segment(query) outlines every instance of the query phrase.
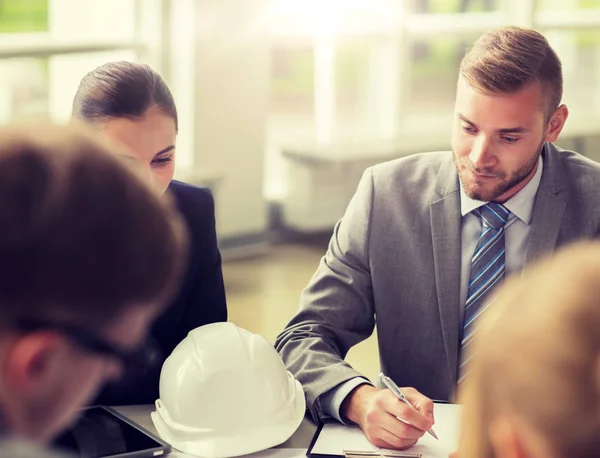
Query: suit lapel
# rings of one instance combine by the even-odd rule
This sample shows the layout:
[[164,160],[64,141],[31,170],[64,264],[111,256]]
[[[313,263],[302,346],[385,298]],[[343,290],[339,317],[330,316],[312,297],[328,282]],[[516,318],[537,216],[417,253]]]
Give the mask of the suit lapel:
[[460,317],[459,317],[461,254],[461,230],[460,197],[457,173],[453,161],[451,159],[441,167],[436,187],[440,198],[432,203],[430,207],[430,214],[435,277],[438,303],[445,348],[451,380],[456,380],[457,374],[457,365]]
[[561,192],[564,186],[562,180],[560,151],[552,144],[547,144],[544,153],[544,167],[540,184],[536,197],[533,213],[532,225],[527,248],[525,265],[555,250],[559,233],[561,228],[566,207],[566,194]]
[[[439,310],[445,348],[451,380],[457,380],[457,374],[459,343],[459,330],[462,317],[459,316],[460,306],[461,236],[460,191],[458,177],[454,163],[450,159],[440,167],[436,187],[439,198],[430,204],[430,214],[435,277]],[[541,181],[536,197],[526,257],[526,264],[555,249],[566,207],[565,195],[561,192],[564,186],[562,181],[560,153],[553,144],[547,144],[544,153],[544,167]]]

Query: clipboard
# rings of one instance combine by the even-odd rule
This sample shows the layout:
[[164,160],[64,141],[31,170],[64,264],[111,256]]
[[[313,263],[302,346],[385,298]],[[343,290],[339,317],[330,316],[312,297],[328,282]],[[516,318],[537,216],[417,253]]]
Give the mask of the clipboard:
[[[320,424],[316,430],[306,454],[307,458],[441,458],[446,458],[457,449],[460,425],[460,406],[452,403],[435,401],[434,414],[436,418],[436,431],[439,437],[439,442],[426,435],[414,446],[407,450],[401,451],[377,448],[368,441],[360,428],[356,425],[348,426],[336,422]],[[339,444],[346,445],[342,448]]]
[[374,446],[372,450],[352,450],[344,449],[342,454],[319,453],[313,451],[316,444],[326,424],[321,423],[318,427],[312,439],[306,454],[307,458],[422,458],[422,454],[418,453],[414,453],[407,451],[401,451],[385,449],[379,449]]

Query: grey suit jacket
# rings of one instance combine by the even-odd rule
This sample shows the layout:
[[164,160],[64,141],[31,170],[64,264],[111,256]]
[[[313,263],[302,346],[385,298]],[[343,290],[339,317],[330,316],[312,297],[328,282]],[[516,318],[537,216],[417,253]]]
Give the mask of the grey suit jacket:
[[[349,379],[362,376],[343,360],[350,348],[370,336],[377,325],[381,369],[400,386],[412,386],[434,400],[449,400],[453,395],[457,378],[461,317],[459,313],[461,243],[460,187],[457,172],[450,152],[435,152],[415,155],[385,163],[367,169],[343,218],[336,226],[327,251],[311,281],[302,294],[298,313],[278,337],[275,344],[287,366],[304,387],[309,411],[316,421],[326,418],[319,400],[322,395]],[[536,198],[525,264],[572,241],[600,236],[600,164],[547,143],[544,153],[544,169]]]

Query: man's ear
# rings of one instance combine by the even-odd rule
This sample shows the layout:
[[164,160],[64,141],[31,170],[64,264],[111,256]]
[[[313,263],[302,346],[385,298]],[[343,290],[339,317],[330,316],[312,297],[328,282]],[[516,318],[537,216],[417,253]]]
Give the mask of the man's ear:
[[9,350],[4,363],[5,378],[5,383],[12,393],[22,398],[26,398],[40,394],[52,379],[63,352],[66,348],[65,338],[54,332],[37,332],[17,337]]
[[494,458],[531,458],[525,448],[522,437],[518,432],[516,426],[506,417],[502,416],[492,421],[489,429],[490,443],[494,452]]
[[555,142],[560,134],[564,126],[569,114],[568,108],[564,105],[559,106],[552,115],[548,123],[545,140],[547,142]]

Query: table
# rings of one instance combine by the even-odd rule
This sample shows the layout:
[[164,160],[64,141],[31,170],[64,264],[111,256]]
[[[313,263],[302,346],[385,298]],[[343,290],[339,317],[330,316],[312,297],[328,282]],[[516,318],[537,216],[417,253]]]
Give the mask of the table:
[[[305,417],[297,430],[287,441],[274,448],[303,449],[308,449],[311,441],[316,431],[317,427],[309,417]],[[154,434],[158,434],[152,422],[150,414],[154,409],[154,405],[137,405],[135,406],[126,406],[112,407],[117,411],[131,420]]]

